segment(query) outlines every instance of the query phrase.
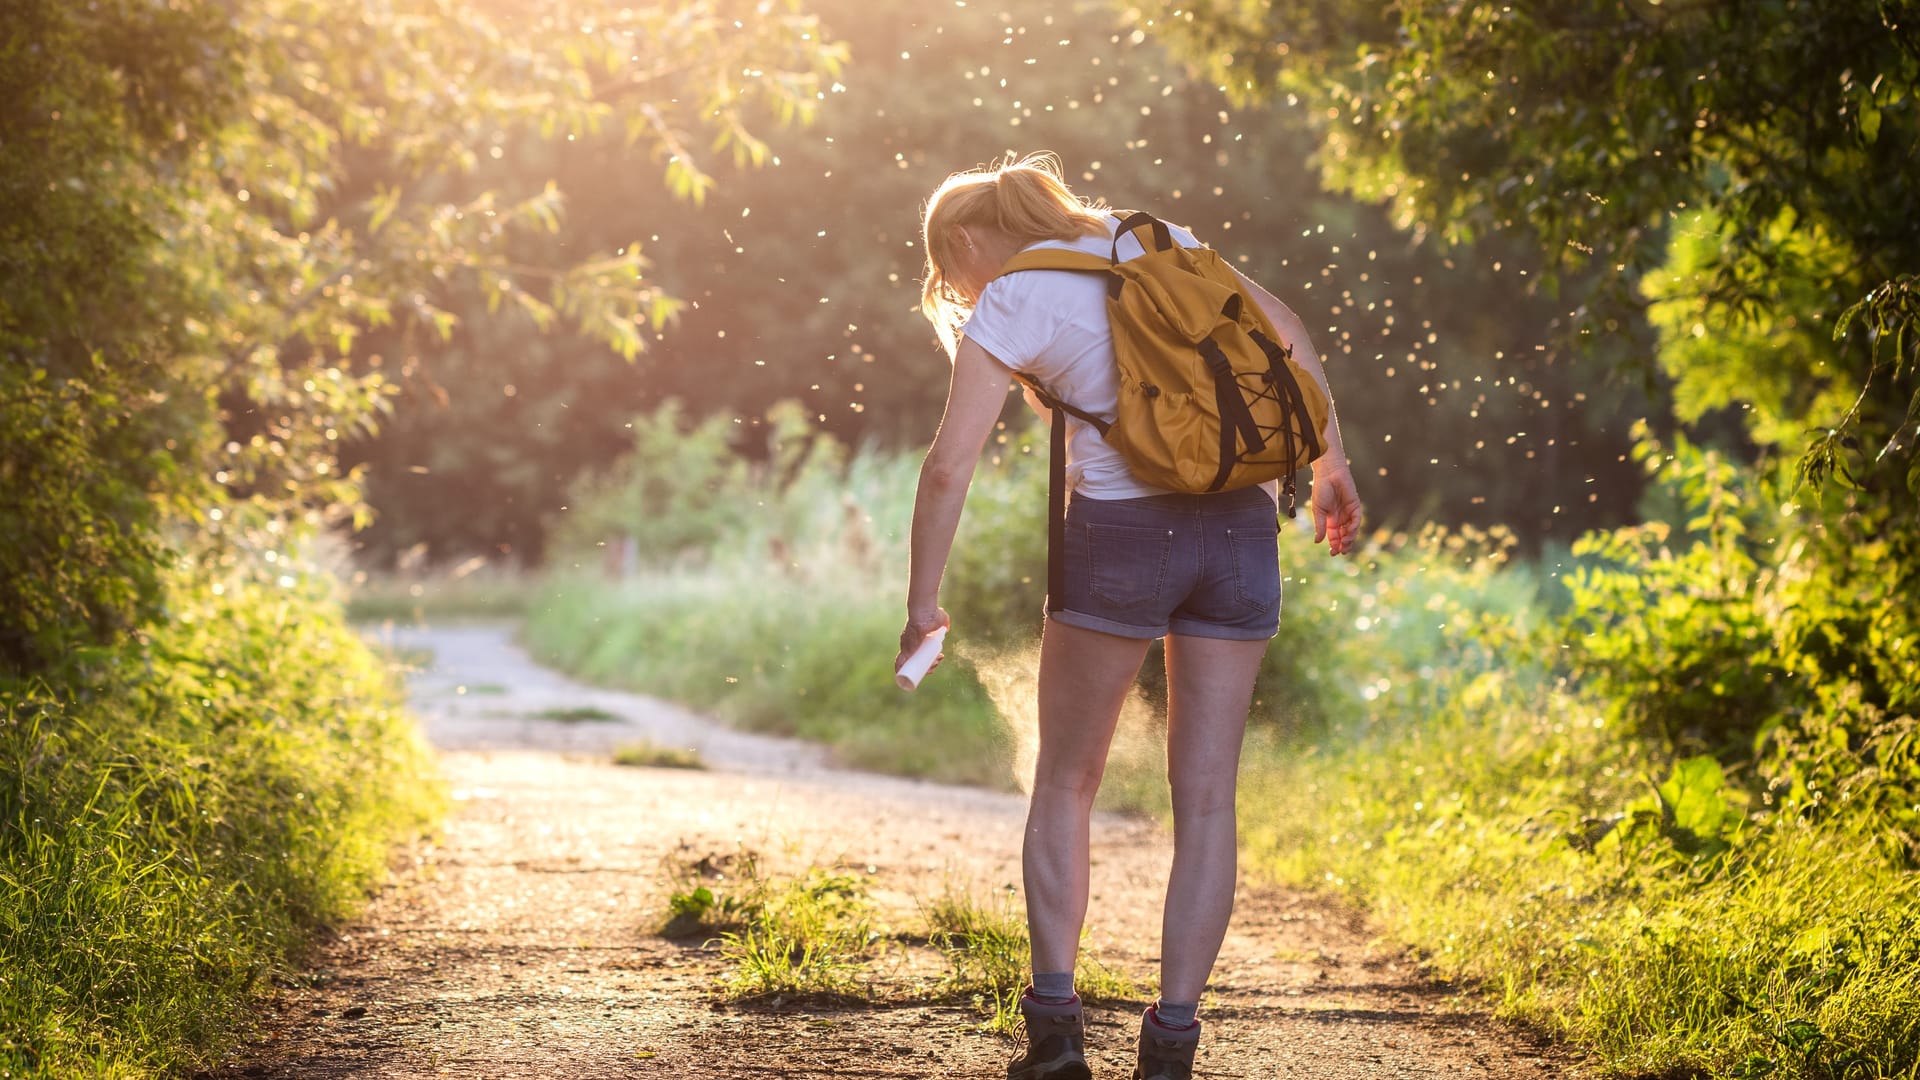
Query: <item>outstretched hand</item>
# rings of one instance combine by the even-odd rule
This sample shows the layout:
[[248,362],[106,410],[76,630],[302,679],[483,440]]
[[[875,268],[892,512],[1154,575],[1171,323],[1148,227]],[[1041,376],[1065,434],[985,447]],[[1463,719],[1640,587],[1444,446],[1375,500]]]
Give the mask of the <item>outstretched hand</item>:
[[1315,468],[1313,472],[1311,506],[1315,529],[1314,542],[1328,542],[1330,554],[1336,556],[1353,551],[1358,539],[1363,513],[1350,468],[1343,464]]

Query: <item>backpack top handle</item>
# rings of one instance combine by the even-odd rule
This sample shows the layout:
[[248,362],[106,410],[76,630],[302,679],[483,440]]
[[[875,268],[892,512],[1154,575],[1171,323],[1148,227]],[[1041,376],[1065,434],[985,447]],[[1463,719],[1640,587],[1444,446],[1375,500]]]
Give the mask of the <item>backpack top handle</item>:
[[1118,245],[1120,238],[1144,227],[1151,226],[1152,230],[1153,245],[1149,248],[1144,239],[1140,240],[1145,251],[1171,251],[1175,246],[1170,230],[1166,223],[1146,212],[1134,211],[1120,211],[1115,214],[1123,219],[1115,230],[1111,261],[1115,263],[1122,261],[1118,254]]

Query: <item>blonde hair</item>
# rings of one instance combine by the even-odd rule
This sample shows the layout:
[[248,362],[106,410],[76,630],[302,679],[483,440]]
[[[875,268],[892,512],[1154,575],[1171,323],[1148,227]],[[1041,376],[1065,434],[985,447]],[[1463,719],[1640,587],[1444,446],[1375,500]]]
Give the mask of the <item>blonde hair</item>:
[[927,254],[921,307],[951,357],[973,303],[948,283],[946,271],[955,254],[952,235],[956,226],[985,226],[997,229],[1025,245],[1045,240],[1069,240],[1107,232],[1105,203],[1075,197],[1062,178],[1059,158],[1048,150],[1016,158],[1011,153],[995,165],[952,174],[931,194],[923,210],[923,248]]

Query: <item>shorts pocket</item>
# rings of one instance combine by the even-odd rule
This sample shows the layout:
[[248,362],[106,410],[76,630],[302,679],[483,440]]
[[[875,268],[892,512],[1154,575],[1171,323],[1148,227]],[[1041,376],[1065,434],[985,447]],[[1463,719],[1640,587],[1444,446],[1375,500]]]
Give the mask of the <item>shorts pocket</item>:
[[1237,600],[1252,610],[1263,611],[1278,607],[1281,590],[1277,545],[1277,526],[1227,529],[1228,548],[1231,556]]
[[1092,593],[1101,600],[1117,606],[1132,606],[1151,602],[1158,597],[1163,585],[1170,556],[1173,534],[1167,529],[1090,523],[1085,526],[1088,545],[1089,586]]

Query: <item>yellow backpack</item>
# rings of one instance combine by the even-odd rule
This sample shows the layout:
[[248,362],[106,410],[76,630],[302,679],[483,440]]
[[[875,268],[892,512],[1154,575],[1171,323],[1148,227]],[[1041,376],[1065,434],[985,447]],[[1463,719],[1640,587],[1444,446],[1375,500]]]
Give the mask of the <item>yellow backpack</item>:
[[[1325,452],[1321,440],[1331,406],[1319,383],[1297,364],[1263,312],[1222,257],[1208,247],[1186,248],[1175,242],[1167,225],[1148,213],[1123,214],[1110,257],[1059,249],[1035,249],[1016,254],[998,274],[1040,269],[1094,272],[1107,276],[1109,317],[1118,367],[1119,393],[1115,419],[1108,421],[1057,399],[1032,379],[1020,377],[1053,412],[1055,489],[1062,483],[1065,436],[1063,411],[1091,424],[1118,451],[1141,483],[1185,493],[1218,492],[1281,479],[1287,515],[1295,514],[1294,473]],[[1143,255],[1121,260],[1118,240],[1131,232],[1142,242]],[[1064,495],[1056,489],[1054,503],[1064,505]]]

